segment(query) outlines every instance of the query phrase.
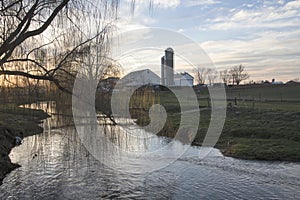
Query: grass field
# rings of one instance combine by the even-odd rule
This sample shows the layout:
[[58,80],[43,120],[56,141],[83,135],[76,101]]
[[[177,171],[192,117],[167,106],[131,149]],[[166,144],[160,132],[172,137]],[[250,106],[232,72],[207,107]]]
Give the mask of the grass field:
[[241,99],[247,99],[251,100],[253,99],[259,101],[300,101],[300,84],[282,85],[274,85],[269,84],[265,85],[252,85],[248,86],[232,87],[227,88],[226,93],[227,91],[227,98],[230,99],[234,99],[235,97]]
[[[228,103],[232,103],[233,107],[227,109],[227,113],[225,124],[220,138],[216,145],[225,155],[240,158],[249,159],[272,160],[300,161],[300,85],[286,85],[280,86],[276,85],[272,86],[264,86],[251,88],[244,86],[226,89]],[[171,92],[165,91],[159,91],[154,97],[147,93],[140,95],[135,95],[131,100],[132,107],[131,112],[132,116],[138,119],[137,123],[141,125],[145,125],[149,123],[148,110],[153,103],[158,103],[164,106],[168,114],[167,123],[163,129],[158,134],[170,137],[174,137],[180,124],[180,106],[175,96]],[[198,133],[193,143],[195,145],[201,145],[209,124],[211,116],[211,112],[209,107],[208,90],[205,89],[196,94],[199,96],[199,108],[203,109],[200,113],[200,117]],[[187,96],[185,104],[189,105],[189,99]],[[255,94],[259,94],[258,98],[253,98]],[[279,91],[282,96],[278,95],[275,91]],[[148,95],[147,99],[144,95]]]
[[[300,101],[300,84],[283,85],[262,84],[256,85],[244,85],[238,86],[226,87],[226,91],[227,99],[236,99],[234,98],[246,100],[267,101]],[[198,93],[202,98],[205,98],[209,96],[208,88],[204,87],[202,87]]]

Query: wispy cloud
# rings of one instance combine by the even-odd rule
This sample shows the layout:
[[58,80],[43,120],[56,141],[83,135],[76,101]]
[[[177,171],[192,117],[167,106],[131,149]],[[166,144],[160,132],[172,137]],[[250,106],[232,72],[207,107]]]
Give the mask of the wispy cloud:
[[263,5],[259,7],[237,9],[231,10],[223,15],[209,21],[212,23],[207,24],[207,29],[218,30],[230,30],[234,29],[255,28],[276,28],[299,27],[300,7],[300,0],[298,0],[289,2],[284,5],[275,4],[273,3],[267,7]]
[[[285,81],[299,76],[300,72],[300,52],[299,41],[300,29],[299,25],[300,21],[300,0],[244,0],[240,1],[228,0],[209,0],[205,1],[195,0],[184,0],[186,1],[174,0],[169,1],[161,0],[136,0],[134,17],[130,13],[130,6],[131,0],[126,0],[128,7],[127,12],[124,11],[120,17],[119,27],[123,29],[133,29],[152,26],[165,28],[173,30],[179,34],[183,33],[200,44],[215,64],[221,69],[239,64],[245,64],[253,80],[258,80],[275,78]],[[172,46],[177,54],[181,50],[186,51],[187,49],[192,52],[189,44],[179,46]],[[179,71],[186,70],[184,62],[177,60],[176,67]],[[148,58],[153,59],[153,63],[159,64],[159,59],[153,55]],[[196,59],[199,54],[193,52]]]
[[[135,6],[147,6],[148,8],[151,7],[151,6],[165,9],[170,8],[175,8],[180,5],[180,0],[149,0],[134,0]],[[125,0],[129,3],[130,3],[133,1],[131,0]]]
[[[202,43],[201,45],[218,67],[230,67],[233,65],[244,64],[251,73],[253,79],[259,80],[262,79],[271,79],[274,75],[286,81],[297,72],[300,76],[300,54],[299,39],[291,37],[289,36],[293,35],[295,36],[300,34],[299,29],[286,35],[284,33],[270,32],[260,33],[258,37],[254,39],[245,41],[241,40],[231,40],[209,41]],[[289,78],[287,78],[287,74],[289,74]]]
[[184,0],[186,1],[182,2],[182,5],[185,6],[189,7],[198,6],[203,6],[212,5],[220,3],[220,1],[214,0],[207,0],[203,1],[199,0]]
[[202,32],[208,32],[214,35],[225,35],[213,40],[206,41],[201,44],[204,49],[216,64],[218,66],[222,68],[238,64],[245,64],[251,73],[253,79],[269,79],[275,76],[282,80],[286,81],[292,77],[300,75],[300,52],[299,41],[300,29],[299,25],[300,21],[300,0],[296,0],[287,2],[282,0],[276,1],[258,1],[250,6],[244,4],[239,7],[226,7],[221,14],[211,15],[203,22],[198,30]]

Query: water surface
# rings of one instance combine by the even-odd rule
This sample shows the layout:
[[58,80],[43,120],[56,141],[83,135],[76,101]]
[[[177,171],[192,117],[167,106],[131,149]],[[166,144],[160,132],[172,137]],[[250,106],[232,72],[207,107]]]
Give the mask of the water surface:
[[[43,122],[44,133],[25,138],[23,144],[13,149],[10,155],[12,161],[23,166],[11,172],[4,180],[4,184],[0,186],[0,199],[126,199],[261,199],[300,199],[300,164],[285,162],[269,162],[240,160],[222,156],[218,149],[213,149],[205,159],[199,159],[199,147],[190,147],[186,153],[170,165],[159,170],[147,173],[140,173],[139,164],[147,162],[151,165],[157,164],[166,160],[165,154],[155,155],[141,161],[141,157],[132,157],[118,166],[108,167],[91,155],[82,144],[68,115],[56,115],[57,111],[53,102],[34,104],[30,107],[41,108],[53,115]],[[122,127],[109,128],[114,138],[114,142],[131,152],[151,151],[164,146],[171,141],[166,138],[157,136],[139,129],[130,121],[125,121],[122,125],[128,127],[150,138],[141,142],[133,137],[122,138]],[[176,142],[171,148],[186,148],[181,142]],[[106,159],[112,160],[117,158],[106,151]],[[165,151],[172,151],[172,149],[165,149]]]

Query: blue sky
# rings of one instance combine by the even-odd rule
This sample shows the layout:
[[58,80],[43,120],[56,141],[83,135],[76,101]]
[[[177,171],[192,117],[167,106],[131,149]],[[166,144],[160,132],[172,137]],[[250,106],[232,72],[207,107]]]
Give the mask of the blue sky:
[[[152,0],[152,8],[149,4],[149,0],[136,0],[134,15],[130,14],[130,6],[131,0],[125,0],[121,2],[119,19],[120,23],[120,28],[135,29],[146,27],[157,27],[166,28],[190,38],[201,46],[214,63],[219,70],[231,67],[235,65],[244,64],[250,75],[250,80],[258,81],[263,80],[270,80],[274,78],[279,81],[286,81],[300,77],[300,0],[275,0],[271,1],[259,0],[173,0]],[[179,61],[176,66],[179,71],[181,67]]]

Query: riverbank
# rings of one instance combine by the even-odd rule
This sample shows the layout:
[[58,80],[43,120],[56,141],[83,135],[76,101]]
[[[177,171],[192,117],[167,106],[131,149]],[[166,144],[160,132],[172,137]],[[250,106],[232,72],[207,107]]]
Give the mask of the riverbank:
[[36,134],[41,133],[43,130],[38,124],[44,119],[48,117],[48,114],[47,114],[41,110],[27,109],[18,107],[16,104],[9,103],[5,103],[0,105],[0,183],[1,185],[3,180],[6,174],[7,174],[20,165],[12,163],[9,157],[10,150],[15,146],[15,137],[20,137],[22,138]]
[[[224,127],[221,135],[216,145],[216,148],[220,149],[223,154],[227,156],[244,159],[257,160],[282,161],[300,162],[300,112],[290,112],[275,110],[268,110],[245,108],[239,107],[234,109],[228,109]],[[194,142],[198,144],[202,141],[200,136],[196,137]]]
[[[283,112],[277,111],[267,111],[255,110],[244,108],[238,108],[234,110],[228,110],[225,124],[220,137],[215,147],[219,149],[224,154],[222,155],[243,159],[258,160],[281,161],[285,161],[300,162],[300,122],[300,113]],[[178,129],[180,122],[180,113],[169,113],[167,123],[158,135],[170,137],[174,137]],[[201,118],[198,131],[192,145],[201,146],[207,130],[210,120],[210,110],[203,110],[201,113]],[[140,125],[145,125],[149,123],[147,111],[143,114],[135,112],[137,114],[132,114],[133,117],[139,119],[135,122]]]
[[[226,156],[244,159],[256,160],[285,161],[300,162],[300,112],[297,102],[272,102],[273,106],[265,107],[266,102],[255,102],[255,107],[247,102],[241,102],[237,101],[237,106],[228,107],[224,127],[220,137],[215,147],[219,149]],[[160,100],[153,101],[164,106],[168,114],[167,122],[163,129],[157,134],[163,136],[174,137],[180,124],[180,107],[174,95],[169,92],[160,92],[155,96]],[[192,144],[194,145],[201,146],[210,122],[211,111],[206,100],[203,99],[198,101],[201,106],[199,128],[197,134]],[[147,102],[141,101],[141,97],[136,96],[130,100],[132,101],[131,105],[135,105],[131,110],[132,117],[137,119],[136,123],[140,125],[147,125],[149,122],[148,110],[153,102]],[[144,103],[138,104],[139,101]]]

